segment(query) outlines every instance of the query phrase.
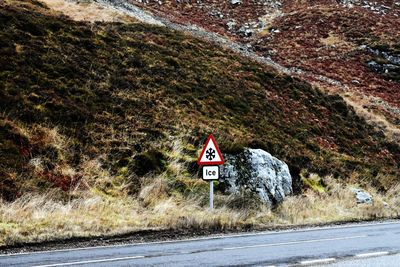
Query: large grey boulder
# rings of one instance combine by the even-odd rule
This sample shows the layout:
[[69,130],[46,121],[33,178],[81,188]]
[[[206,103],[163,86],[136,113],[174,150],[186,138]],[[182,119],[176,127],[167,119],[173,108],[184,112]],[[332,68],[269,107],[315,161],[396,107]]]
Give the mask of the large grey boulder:
[[244,189],[258,194],[262,201],[270,205],[282,202],[287,195],[292,194],[292,179],[287,164],[274,157],[266,151],[259,149],[254,149],[246,148],[243,152],[237,155],[224,155],[225,163],[221,169],[220,185],[229,193],[238,193]]
[[351,190],[354,194],[356,198],[357,203],[360,204],[365,204],[363,203],[369,204],[373,204],[373,198],[370,194],[363,190],[362,189],[352,188]]

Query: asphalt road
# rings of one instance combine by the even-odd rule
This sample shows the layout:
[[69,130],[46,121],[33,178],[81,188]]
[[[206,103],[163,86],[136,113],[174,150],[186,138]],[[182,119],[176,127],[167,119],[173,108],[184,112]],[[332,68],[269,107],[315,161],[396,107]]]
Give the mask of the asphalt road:
[[400,266],[400,220],[391,222],[362,224],[301,230],[234,235],[202,238],[178,241],[97,247],[8,255],[0,255],[0,266],[104,266],[271,266],[304,265],[317,265],[332,264],[332,266]]

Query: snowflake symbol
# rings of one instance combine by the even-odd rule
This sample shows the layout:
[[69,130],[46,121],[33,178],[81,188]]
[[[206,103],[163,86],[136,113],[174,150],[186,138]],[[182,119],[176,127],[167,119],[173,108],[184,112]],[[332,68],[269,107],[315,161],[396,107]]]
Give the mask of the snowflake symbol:
[[211,160],[215,158],[216,154],[215,156],[215,150],[211,148],[209,148],[206,152],[206,158],[211,161]]

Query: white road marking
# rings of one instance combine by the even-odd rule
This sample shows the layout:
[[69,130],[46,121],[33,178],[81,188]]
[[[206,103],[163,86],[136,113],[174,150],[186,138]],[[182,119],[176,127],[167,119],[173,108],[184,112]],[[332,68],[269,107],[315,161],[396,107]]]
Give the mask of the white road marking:
[[151,245],[171,243],[178,243],[196,241],[200,241],[220,239],[231,238],[246,237],[268,235],[275,235],[291,233],[298,233],[320,231],[327,230],[331,230],[353,228],[359,228],[375,226],[380,226],[396,224],[400,224],[400,220],[391,221],[374,223],[354,224],[334,226],[329,226],[317,227],[306,229],[284,230],[280,230],[264,232],[242,234],[224,235],[213,236],[196,238],[192,238],[177,240],[160,241],[150,242],[145,242],[130,244],[122,244],[102,246],[97,246],[78,248],[62,249],[41,251],[31,252],[27,252],[8,254],[0,254],[0,257],[5,257],[18,256],[40,254],[49,253],[66,252],[87,250],[102,249],[124,247],[129,247],[145,245]]
[[322,259],[318,259],[312,260],[301,261],[300,264],[303,265],[310,265],[319,264],[328,263],[336,261],[336,259],[334,258],[326,258]]
[[355,257],[359,258],[374,257],[386,255],[390,254],[389,253],[388,251],[382,251],[380,252],[364,253],[360,254],[356,254]]
[[80,261],[63,263],[51,264],[45,265],[41,265],[31,266],[34,267],[50,267],[65,266],[80,265],[85,264],[100,263],[117,261],[128,260],[143,258],[145,257],[143,256],[133,256],[129,257],[124,257],[116,258],[102,259],[94,260]]
[[250,248],[269,247],[275,246],[290,245],[299,244],[310,243],[321,242],[330,241],[345,240],[349,239],[364,238],[368,236],[366,235],[362,235],[358,236],[342,237],[333,238],[319,239],[305,240],[297,241],[285,242],[277,243],[263,244],[244,246],[232,247],[222,248],[222,250],[227,250],[246,249]]

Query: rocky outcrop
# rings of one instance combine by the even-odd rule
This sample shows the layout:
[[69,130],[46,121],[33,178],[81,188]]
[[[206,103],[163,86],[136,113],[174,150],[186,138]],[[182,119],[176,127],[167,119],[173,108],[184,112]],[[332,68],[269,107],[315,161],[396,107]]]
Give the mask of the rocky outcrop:
[[135,18],[141,22],[158,26],[165,26],[165,24],[151,13],[147,11],[143,10],[136,6],[131,4],[128,2],[124,0],[112,0],[114,1],[106,0],[96,0],[94,1],[106,7],[111,7],[116,10],[123,13],[127,14],[127,15]]
[[259,149],[252,149],[246,148],[243,152],[237,155],[225,155],[225,165],[222,166],[221,171],[220,186],[226,191],[230,193],[238,193],[244,189],[256,193],[264,203],[271,205],[282,202],[285,197],[293,192],[292,187],[292,179],[287,164],[274,157],[266,151]]

